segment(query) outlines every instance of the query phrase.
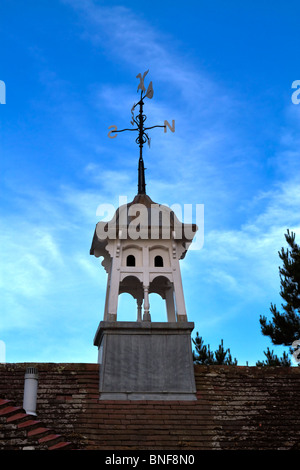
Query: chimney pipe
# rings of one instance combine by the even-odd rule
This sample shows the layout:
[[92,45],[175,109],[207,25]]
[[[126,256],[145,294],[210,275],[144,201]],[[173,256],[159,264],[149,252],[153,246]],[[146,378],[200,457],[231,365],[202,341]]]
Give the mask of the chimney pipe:
[[27,414],[34,415],[36,416],[36,404],[37,398],[38,376],[38,370],[34,367],[27,367],[25,374],[24,389],[23,404],[23,408]]

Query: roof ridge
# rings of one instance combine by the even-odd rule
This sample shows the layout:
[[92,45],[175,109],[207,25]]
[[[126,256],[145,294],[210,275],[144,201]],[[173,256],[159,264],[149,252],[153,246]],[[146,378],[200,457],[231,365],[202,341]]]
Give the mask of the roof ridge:
[[16,431],[24,435],[25,439],[20,445],[22,449],[27,448],[34,449],[39,449],[41,448],[51,450],[75,450],[75,445],[71,442],[65,439],[65,437],[56,433],[51,429],[43,424],[40,420],[33,419],[33,415],[29,414],[20,406],[15,406],[14,401],[3,398],[0,398],[0,425],[8,425],[7,429],[15,434]]

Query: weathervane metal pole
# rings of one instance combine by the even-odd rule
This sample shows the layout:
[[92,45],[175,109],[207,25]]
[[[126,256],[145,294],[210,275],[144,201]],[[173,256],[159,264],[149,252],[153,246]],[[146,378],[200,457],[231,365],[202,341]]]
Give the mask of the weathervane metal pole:
[[137,140],[139,141],[140,153],[138,171],[138,194],[146,194],[145,181],[145,171],[143,157],[142,153],[143,149],[143,137],[144,131],[143,126],[144,122],[143,109],[142,90],[141,92],[141,99],[139,103],[140,106],[138,119],[139,131],[139,135]]
[[[171,128],[166,120],[164,125],[158,125],[145,128],[144,123],[147,118],[143,113],[143,106],[144,104],[143,99],[147,97],[147,98],[152,99],[153,95],[153,91],[152,82],[148,85],[147,93],[144,85],[144,79],[148,72],[148,71],[143,74],[144,75],[138,74],[136,78],[140,78],[140,82],[138,87],[141,91],[141,96],[140,101],[136,104],[134,104],[131,110],[132,115],[132,119],[131,124],[136,124],[138,128],[117,130],[117,126],[110,126],[109,129],[113,127],[116,129],[112,130],[108,133],[108,137],[113,138],[117,137],[110,134],[114,133],[123,132],[128,130],[133,131],[138,131],[138,136],[135,142],[139,144],[140,152],[139,162],[138,169],[138,194],[146,194],[145,173],[144,163],[143,158],[143,147],[144,143],[148,142],[150,148],[150,139],[145,130],[152,129],[156,127],[160,127],[164,128],[166,133],[167,123],[173,133],[175,130],[175,120]],[[134,118],[134,110],[137,105],[139,105],[139,114]],[[145,92],[143,97],[143,91]]]
[[139,158],[138,175],[138,194],[146,194],[145,173],[145,171],[143,159],[142,157]]

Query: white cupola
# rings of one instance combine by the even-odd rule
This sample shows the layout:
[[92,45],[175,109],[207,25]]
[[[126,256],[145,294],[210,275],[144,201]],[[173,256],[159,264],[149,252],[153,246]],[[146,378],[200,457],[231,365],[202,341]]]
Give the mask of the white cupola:
[[153,202],[149,196],[144,193],[136,195],[132,202],[118,208],[112,220],[108,222],[101,222],[97,224],[90,253],[98,257],[103,257],[102,263],[108,275],[105,307],[103,321],[117,321],[118,297],[120,293],[130,293],[137,301],[137,321],[151,321],[151,311],[149,303],[149,293],[157,293],[166,301],[167,321],[172,322],[187,321],[187,317],[179,261],[184,258],[198,227],[193,224],[184,224],[180,222],[173,211],[168,207]]

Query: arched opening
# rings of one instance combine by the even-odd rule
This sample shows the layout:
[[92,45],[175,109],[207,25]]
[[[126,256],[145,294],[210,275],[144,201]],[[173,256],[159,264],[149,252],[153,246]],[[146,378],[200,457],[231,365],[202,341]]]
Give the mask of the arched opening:
[[163,261],[163,260],[162,256],[158,255],[156,257],[155,255],[154,262],[154,266],[157,267],[162,267],[164,266]]
[[163,317],[165,317],[167,321],[171,322],[175,321],[175,310],[173,290],[173,284],[166,276],[162,275],[158,275],[150,282],[149,293],[150,294],[151,316],[152,321],[164,321]]
[[154,292],[153,292],[149,294],[150,311],[151,317],[151,321],[154,322],[166,322],[167,318],[166,303],[164,299],[158,294]]
[[170,256],[169,247],[162,245],[155,245],[151,247],[149,247],[149,257],[150,265],[156,267],[171,267],[171,261]]
[[117,321],[131,321],[133,322],[136,321],[137,317],[137,308],[136,299],[130,294],[126,292],[119,294]]
[[136,265],[135,256],[133,255],[128,255],[126,261],[126,266],[131,267],[137,266]]
[[136,276],[130,275],[124,278],[120,283],[119,288],[119,299],[121,296],[121,306],[118,312],[118,320],[123,321],[135,321],[141,318],[142,314],[143,288],[142,282]]

